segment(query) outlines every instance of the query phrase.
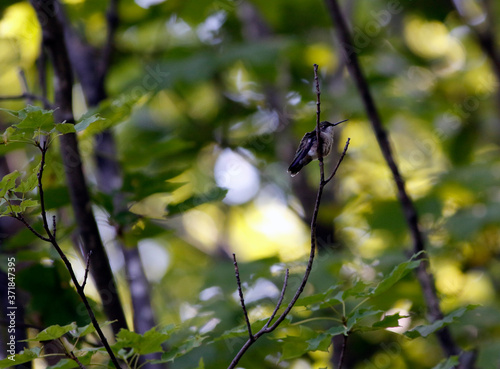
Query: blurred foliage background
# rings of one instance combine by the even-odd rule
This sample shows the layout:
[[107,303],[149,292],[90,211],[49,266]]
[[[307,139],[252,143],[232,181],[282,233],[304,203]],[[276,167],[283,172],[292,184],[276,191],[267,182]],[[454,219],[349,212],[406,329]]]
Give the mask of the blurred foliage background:
[[[309,218],[319,177],[317,165],[310,165],[293,179],[285,172],[302,135],[314,128],[316,110],[312,64],[319,64],[322,93],[322,119],[333,121],[349,118],[336,132],[337,151],[325,161],[329,172],[349,136],[351,140],[349,151],[322,203],[320,251],[305,294],[324,293],[330,286],[348,286],[358,282],[374,283],[407,258],[411,243],[390,173],[380,153],[359,96],[346,69],[325,4],[317,0],[232,1],[228,0],[123,0],[119,2],[119,20],[111,66],[105,83],[109,98],[94,110],[106,118],[78,135],[86,173],[95,204],[95,212],[131,327],[133,315],[122,250],[114,244],[119,237],[128,248],[138,248],[149,285],[156,322],[161,327],[174,323],[179,329],[166,345],[173,347],[187,337],[196,337],[195,349],[170,363],[172,368],[196,368],[202,359],[206,368],[226,367],[244,341],[242,337],[213,340],[244,322],[237,295],[231,253],[237,254],[251,320],[268,317],[280,292],[285,267],[291,268],[290,292],[302,275],[309,250]],[[491,30],[494,44],[500,7],[492,1],[458,1],[358,0],[342,4],[353,34],[354,48],[364,69],[410,193],[417,205],[444,313],[471,304],[480,305],[450,327],[461,348],[478,350],[477,368],[497,368],[500,364],[500,164],[499,83],[492,58],[482,50],[476,34]],[[54,252],[20,226],[17,234],[1,242],[3,251],[17,254],[19,286],[26,305],[26,323],[37,325],[89,323]],[[30,92],[42,94],[37,68],[40,52],[41,32],[33,8],[25,1],[3,1],[0,7],[0,95],[5,96],[23,94],[18,70],[24,71]],[[311,320],[300,327],[291,325],[258,342],[240,364],[244,368],[333,368],[333,350],[305,353],[296,347],[311,331],[330,329],[337,312],[328,308],[311,311],[298,306],[291,321]],[[444,359],[434,337],[407,339],[400,329],[351,334],[347,349],[346,368],[431,368]],[[74,223],[57,148],[51,150],[45,180],[48,208],[59,217],[58,235],[70,258],[83,277],[84,262],[73,246]],[[124,180],[120,191],[127,202],[127,212],[115,213],[110,195],[97,190],[93,154],[95,135],[111,125]],[[408,315],[403,330],[425,321],[425,307],[418,282],[410,273],[401,282],[372,302],[376,308]],[[106,1],[65,0],[64,7],[76,30],[93,46],[102,47],[106,33]],[[24,145],[0,145],[3,171],[28,170],[38,164],[37,152]],[[74,87],[74,110],[78,119],[89,110],[78,82]],[[185,212],[173,206],[196,195],[201,205]],[[0,108],[23,109],[26,100],[1,100]],[[99,311],[99,297],[90,283],[85,289]],[[0,122],[4,130],[13,120],[2,112]],[[220,201],[216,187],[228,188],[226,196]]]

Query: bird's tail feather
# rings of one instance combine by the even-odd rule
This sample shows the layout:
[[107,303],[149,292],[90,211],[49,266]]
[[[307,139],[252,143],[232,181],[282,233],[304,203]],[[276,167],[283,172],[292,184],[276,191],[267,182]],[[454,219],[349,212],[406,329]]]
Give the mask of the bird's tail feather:
[[288,172],[293,176],[295,176],[303,167],[309,163],[312,159],[308,157],[304,158],[300,156],[298,156],[291,164],[288,169]]

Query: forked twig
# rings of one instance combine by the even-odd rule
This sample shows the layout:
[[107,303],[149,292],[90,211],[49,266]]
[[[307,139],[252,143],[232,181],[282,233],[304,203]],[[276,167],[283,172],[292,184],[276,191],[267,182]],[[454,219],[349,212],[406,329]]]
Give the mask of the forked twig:
[[[44,241],[51,243],[58,253],[66,267],[75,286],[77,292],[85,306],[85,307],[93,325],[110,358],[116,368],[120,368],[118,361],[111,348],[99,325],[84,291],[84,287],[86,283],[88,275],[88,271],[90,266],[90,252],[88,256],[84,280],[82,284],[79,283],[73,268],[72,265],[59,245],[55,237],[55,227],[51,232],[47,218],[47,214],[45,206],[44,192],[42,184],[42,180],[48,147],[47,140],[41,140],[41,142],[36,142],[35,146],[41,151],[41,160],[40,167],[37,174],[38,184],[38,189],[43,227],[47,237],[43,236],[31,227],[26,221],[22,215],[14,215],[15,218],[19,220],[36,236]],[[53,222],[55,222],[55,217],[52,218]]]
[[[315,251],[317,243],[316,231],[317,225],[317,219],[323,191],[324,187],[334,176],[347,151],[349,145],[350,139],[348,139],[345,146],[342,154],[339,159],[334,171],[330,177],[325,181],[324,177],[323,158],[323,154],[321,151],[322,142],[321,137],[318,133],[319,132],[320,112],[320,91],[317,71],[318,67],[315,63],[314,68],[314,75],[316,84],[317,100],[317,115],[316,124],[318,144],[318,157],[320,169],[320,180],[313,213],[311,221],[311,242],[310,253],[306,269],[302,280],[295,294],[282,313],[278,317],[274,323],[270,325],[277,313],[282,303],[288,282],[289,271],[287,268],[281,295],[273,313],[270,318],[261,330],[254,334],[249,330],[250,337],[241,348],[228,367],[228,369],[234,369],[241,358],[258,338],[267,333],[274,331],[284,320],[290,312],[302,293],[306,285],[311,272],[315,255]],[[248,327],[250,325],[245,309],[244,312]],[[242,306],[244,306],[244,300],[241,293]],[[239,273],[237,278],[239,281]]]

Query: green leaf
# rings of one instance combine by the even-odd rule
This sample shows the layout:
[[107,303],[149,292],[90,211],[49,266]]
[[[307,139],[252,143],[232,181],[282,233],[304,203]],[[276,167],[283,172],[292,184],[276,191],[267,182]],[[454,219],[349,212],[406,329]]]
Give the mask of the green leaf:
[[309,307],[312,305],[314,305],[327,302],[329,305],[333,305],[343,302],[336,297],[332,297],[328,298],[328,297],[333,291],[337,289],[337,286],[331,286],[327,291],[309,296],[301,298],[299,298],[294,306],[299,307],[299,306],[304,307]]
[[15,183],[17,178],[19,178],[21,174],[16,170],[4,176],[0,182],[0,197],[4,197],[8,191],[13,189],[15,187],[16,183]]
[[52,132],[57,131],[63,134],[71,133],[75,133],[76,132],[75,127],[75,125],[71,123],[58,123],[60,124],[56,124],[54,130],[53,128]]
[[404,318],[404,316],[402,316],[398,313],[391,315],[387,315],[380,321],[376,322],[371,326],[374,328],[382,328],[399,327],[399,319]]
[[90,126],[91,124],[104,119],[97,114],[92,114],[94,115],[87,116],[82,118],[78,123],[74,125],[74,128],[76,132],[80,132],[84,130]]
[[[48,367],[45,369],[66,369],[79,368],[79,364],[71,359],[62,359],[54,365]],[[83,366],[87,366],[91,363],[91,359],[95,352],[90,351],[78,350],[73,352]]]
[[10,126],[11,127],[8,127],[2,135],[2,139],[4,144],[6,144],[13,139],[13,136],[15,136],[16,130],[14,127]]
[[20,204],[21,212],[23,212],[29,207],[35,207],[39,205],[39,204],[38,200],[26,199],[28,200],[23,200]]
[[13,357],[8,355],[6,359],[0,361],[0,369],[9,368],[13,367],[16,365],[20,365],[24,363],[29,362],[39,357],[41,349],[41,347],[35,347],[31,349],[26,349],[14,355],[13,358],[14,360],[8,359]]
[[[96,330],[93,324],[89,323],[88,325],[82,327],[78,327],[76,330],[71,332],[72,337],[82,337],[95,332]],[[102,328],[111,324],[115,322],[116,321],[107,321],[98,325]]]
[[437,365],[432,368],[433,369],[452,369],[456,367],[459,363],[459,359],[458,356],[451,356],[442,361]]
[[20,184],[16,188],[16,192],[26,193],[31,191],[37,186],[38,182],[38,172],[40,167],[40,163],[33,169],[33,173],[29,175],[26,179],[22,180]]
[[313,339],[317,336],[316,332],[309,328],[304,326],[300,326],[300,332],[299,336],[288,336],[282,339],[282,354],[281,359],[286,360],[296,358],[302,356],[309,351],[309,347],[308,340]]
[[442,319],[436,321],[428,325],[421,325],[414,328],[404,333],[406,336],[411,338],[426,337],[440,329],[454,322],[466,312],[469,310],[475,309],[479,305],[468,305],[468,306],[460,308],[451,313],[447,315]]
[[307,340],[308,346],[308,351],[323,351],[327,352],[331,344],[332,337],[336,336],[340,334],[347,334],[347,329],[343,325],[339,325],[331,328],[324,332],[311,339]]
[[341,297],[344,301],[350,296],[364,296],[364,292],[366,291],[366,287],[369,285],[365,283],[365,282],[361,280],[357,280],[354,285],[353,285],[345,290],[341,293]]
[[27,339],[26,341],[38,341],[36,342],[42,341],[53,340],[61,337],[67,333],[78,328],[75,322],[72,323],[64,326],[57,325],[53,325],[49,327],[38,333],[35,337],[31,339]]
[[18,117],[23,119],[21,122],[15,125],[16,128],[23,130],[40,130],[48,132],[52,130],[56,124],[54,120],[53,115],[54,110],[45,110],[39,107],[35,106],[29,106],[22,110]]
[[405,276],[412,270],[418,267],[421,263],[421,259],[414,260],[422,253],[419,253],[412,256],[410,260],[402,263],[395,267],[388,276],[383,279],[376,287],[370,290],[369,295],[371,296],[375,296],[379,295],[388,290],[401,279]]
[[351,331],[361,320],[367,317],[372,316],[378,314],[382,312],[381,310],[363,309],[357,309],[349,314],[347,317],[346,327],[347,331]]
[[194,195],[182,202],[175,204],[168,204],[166,209],[168,213],[168,216],[170,216],[182,213],[205,203],[212,202],[220,201],[225,197],[227,193],[227,189],[216,187],[204,194]]
[[160,193],[170,193],[183,186],[186,183],[178,182],[168,182],[167,180],[180,174],[182,172],[170,170],[154,174],[147,174],[139,172],[130,173],[126,173],[123,183],[122,191],[129,194],[129,200],[134,201],[139,201],[153,194]]
[[188,353],[195,348],[201,346],[202,342],[208,337],[206,336],[201,336],[197,335],[195,336],[191,336],[186,340],[182,342],[179,346],[172,347],[171,349],[166,352],[162,353],[162,358],[158,360],[152,360],[151,363],[154,364],[158,364],[167,362],[172,361],[176,358],[184,355]]
[[164,351],[160,345],[170,337],[170,332],[173,328],[173,326],[168,326],[171,328],[159,332],[155,327],[146,332],[142,335],[122,328],[116,337],[117,341],[114,347],[118,349],[125,348],[133,348],[136,353],[141,355]]

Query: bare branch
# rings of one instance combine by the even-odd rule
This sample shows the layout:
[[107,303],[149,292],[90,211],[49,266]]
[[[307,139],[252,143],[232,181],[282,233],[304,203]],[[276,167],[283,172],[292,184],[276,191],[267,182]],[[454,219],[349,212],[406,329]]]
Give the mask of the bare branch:
[[345,145],[342,153],[332,173],[324,182],[325,186],[328,182],[332,181],[331,180],[335,175],[340,165],[346,154],[348,147],[350,143],[350,138],[348,138]]
[[57,225],[56,221],[56,217],[55,214],[52,218],[52,226],[53,224],[52,232],[55,239],[56,237]]
[[248,316],[247,310],[245,304],[239,273],[238,265],[237,263],[236,256],[233,252],[233,262],[235,270],[235,274],[237,282],[239,297],[240,297],[240,301],[244,315],[249,335],[249,339],[253,341],[254,337],[252,333],[251,326]]
[[318,65],[314,63],[314,79],[315,83],[317,100],[316,105],[317,109],[316,110],[316,129],[317,147],[317,151],[320,170],[320,183],[324,182],[324,173],[323,152],[323,143],[322,137],[320,133],[320,115],[321,111],[320,106],[321,105],[320,98],[321,93],[319,84],[318,71]]
[[99,74],[99,78],[102,82],[106,75],[109,68],[114,47],[114,41],[116,30],[118,27],[119,22],[118,7],[118,0],[110,0],[108,9],[106,13],[107,26],[107,30],[106,41],[102,51],[102,58],[100,66]]
[[44,105],[44,107],[50,106],[49,102],[45,97],[30,93],[26,92],[23,93],[19,95],[12,95],[0,96],[0,101],[15,100],[29,100],[34,100],[41,101]]
[[67,356],[72,360],[76,362],[80,369],[86,369],[86,368],[81,362],[75,354],[74,354],[72,350]]
[[90,267],[90,258],[92,254],[92,250],[90,250],[87,256],[86,267],[83,281],[81,285],[81,288],[84,289],[87,281]]
[[[122,328],[126,328],[127,324],[107,254],[103,246],[96,220],[93,213],[90,196],[83,170],[83,165],[76,133],[67,133],[59,137],[61,154],[72,207],[74,211],[74,217],[78,227],[78,231],[82,239],[85,253],[93,249],[94,257],[90,272],[94,277],[101,298],[106,295],[107,303],[102,305],[109,320],[118,320],[112,327],[115,334]],[[73,70],[68,54],[65,34],[61,23],[63,8],[58,0],[30,0],[35,10],[42,28],[43,47],[51,61],[53,66],[54,90],[54,105],[58,108],[53,115],[57,122],[75,123],[72,100]],[[95,75],[95,68],[91,76]]]
[[[331,16],[333,24],[335,24],[343,55],[347,66],[360,94],[382,153],[390,169],[398,191],[398,197],[412,237],[414,254],[420,253],[419,258],[423,259],[418,268],[416,273],[424,294],[428,309],[429,317],[431,322],[441,319],[443,315],[440,308],[433,277],[429,269],[429,262],[420,251],[425,250],[424,238],[419,228],[418,214],[413,202],[406,190],[405,183],[394,158],[387,133],[383,126],[382,122],[356,54],[353,50],[351,36],[346,21],[336,0],[325,0]],[[441,346],[448,356],[459,354],[460,350],[452,338],[447,326],[436,332]]]
[[23,223],[35,236],[46,242],[50,242],[50,239],[42,235],[33,228],[32,227],[24,218],[21,214],[17,214],[19,215],[13,215],[14,218],[17,219]]
[[[253,335],[253,339],[248,339],[234,358],[227,369],[234,369],[241,358],[248,350],[255,341],[263,335],[274,331],[284,320],[290,312],[302,293],[306,285],[312,269],[317,243],[317,238],[316,234],[318,214],[324,187],[328,182],[324,180],[324,172],[322,164],[322,152],[318,150],[319,163],[320,167],[320,180],[310,227],[311,231],[311,241],[310,254],[304,275],[300,284],[295,294],[282,313],[278,317],[274,323],[269,327],[270,319],[263,328]],[[315,73],[315,77],[317,92],[317,123],[316,121],[317,132],[319,132],[320,98],[319,83],[317,79],[317,64],[314,65]],[[283,299],[287,283],[289,270],[287,270],[282,293],[271,318],[274,318]],[[348,139],[344,152],[337,165],[337,168],[345,154],[349,141]],[[317,136],[318,140],[318,146],[321,147],[320,136]]]
[[267,328],[274,318],[282,303],[286,291],[289,275],[289,270],[287,267],[285,274],[284,282],[283,285],[279,300],[278,301],[276,305],[274,310],[269,319],[266,323],[264,327],[267,331],[268,328]]

